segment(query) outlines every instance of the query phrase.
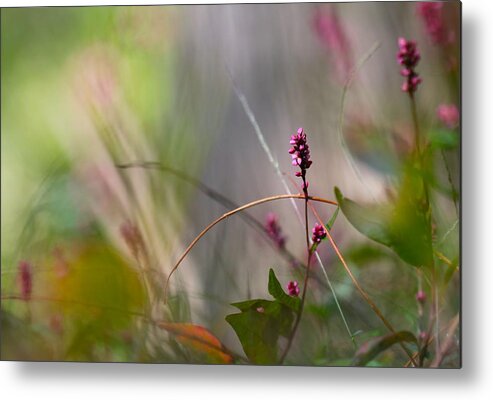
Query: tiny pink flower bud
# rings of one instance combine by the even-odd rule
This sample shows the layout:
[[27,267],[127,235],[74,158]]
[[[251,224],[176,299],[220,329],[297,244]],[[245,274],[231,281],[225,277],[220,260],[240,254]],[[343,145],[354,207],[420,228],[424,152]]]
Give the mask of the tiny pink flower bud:
[[297,281],[290,281],[287,285],[288,294],[291,296],[296,297],[299,295],[300,291]]
[[420,290],[421,291],[418,291],[416,295],[416,299],[419,303],[424,304],[426,301],[426,295],[424,291]]
[[264,307],[259,306],[259,307],[256,308],[256,311],[260,313],[264,313],[265,311]]
[[324,227],[318,223],[317,222],[312,230],[312,240],[315,244],[319,244],[326,236],[326,232]]
[[425,331],[421,331],[419,334],[419,340],[424,342],[425,341],[427,340],[428,336],[426,332]]

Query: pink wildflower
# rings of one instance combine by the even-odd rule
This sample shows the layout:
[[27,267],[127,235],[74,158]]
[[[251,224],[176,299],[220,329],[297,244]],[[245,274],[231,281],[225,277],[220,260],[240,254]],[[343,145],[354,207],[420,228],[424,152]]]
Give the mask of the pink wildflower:
[[422,81],[421,77],[415,72],[415,68],[420,59],[420,54],[414,41],[409,41],[401,37],[398,41],[399,50],[397,54],[397,62],[404,67],[401,71],[401,75],[405,77],[406,79],[402,85],[402,91],[412,94],[416,91],[417,87]]
[[437,109],[437,115],[441,122],[449,128],[452,129],[458,126],[460,117],[459,112],[456,106],[452,104],[449,105],[445,104],[441,104]]
[[319,244],[326,236],[326,232],[324,227],[321,225],[317,223],[316,223],[312,231],[312,240],[315,244]]

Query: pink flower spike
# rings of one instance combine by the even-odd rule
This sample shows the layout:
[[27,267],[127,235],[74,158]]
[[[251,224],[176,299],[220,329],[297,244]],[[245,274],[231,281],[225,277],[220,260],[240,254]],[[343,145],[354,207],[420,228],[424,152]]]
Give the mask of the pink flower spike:
[[402,90],[411,94],[417,90],[417,86],[421,83],[421,79],[415,70],[416,67],[420,59],[420,55],[415,41],[407,40],[401,37],[398,40],[398,45],[399,49],[397,55],[397,62],[404,67],[400,72],[406,79],[401,87]]
[[299,177],[304,177],[307,169],[311,166],[312,162],[310,159],[310,151],[309,146],[307,142],[306,135],[303,128],[299,128],[296,135],[292,135],[291,138],[290,143],[292,146],[288,151],[292,158],[292,166],[299,166],[301,171],[296,172],[295,175]]

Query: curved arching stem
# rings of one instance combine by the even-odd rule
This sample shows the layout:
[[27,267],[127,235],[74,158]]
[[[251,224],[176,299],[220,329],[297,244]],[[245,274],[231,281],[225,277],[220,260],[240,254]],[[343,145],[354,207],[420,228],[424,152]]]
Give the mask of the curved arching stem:
[[[277,195],[264,198],[248,203],[224,214],[212,222],[200,232],[198,236],[191,242],[172,269],[167,278],[164,290],[164,294],[165,304],[167,301],[167,296],[170,279],[181,263],[192,249],[203,236],[217,224],[233,215],[250,208],[261,204],[273,201],[285,199],[298,199],[305,200],[306,198],[304,194],[287,194],[283,195]],[[309,196],[307,200],[324,203],[337,206],[338,204],[334,201],[314,196]]]

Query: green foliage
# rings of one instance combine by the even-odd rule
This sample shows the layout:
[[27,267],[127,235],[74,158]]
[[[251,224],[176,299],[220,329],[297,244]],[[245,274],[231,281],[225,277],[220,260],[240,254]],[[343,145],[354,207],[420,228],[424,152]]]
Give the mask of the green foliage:
[[456,131],[444,129],[436,129],[438,130],[433,130],[428,133],[428,139],[432,148],[447,150],[455,149],[459,144],[459,137]]
[[365,366],[378,355],[396,343],[405,342],[410,342],[417,343],[417,339],[411,332],[405,331],[399,331],[401,332],[391,333],[384,336],[378,337],[371,340],[362,345],[356,353],[352,364],[355,366]]
[[349,222],[360,232],[369,238],[394,250],[397,255],[404,261],[416,267],[431,266],[433,262],[433,255],[430,217],[426,190],[422,176],[411,164],[405,168],[398,195],[394,201],[386,205],[380,205],[362,206],[343,196],[342,192],[336,187],[335,194],[340,207]]
[[231,304],[242,312],[226,316],[226,320],[232,327],[235,331],[249,360],[254,363],[259,364],[274,364],[278,362],[278,341],[281,336],[288,337],[291,331],[295,315],[299,311],[301,303],[299,298],[287,295],[282,288],[273,270],[270,268],[268,285],[269,293],[275,298],[274,302],[270,300],[256,299]]
[[1,336],[0,347],[0,360],[50,360],[53,356],[53,351],[44,335],[29,323],[19,318],[2,308],[0,315]]

